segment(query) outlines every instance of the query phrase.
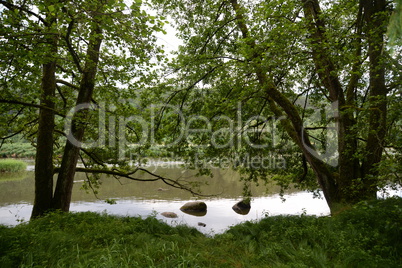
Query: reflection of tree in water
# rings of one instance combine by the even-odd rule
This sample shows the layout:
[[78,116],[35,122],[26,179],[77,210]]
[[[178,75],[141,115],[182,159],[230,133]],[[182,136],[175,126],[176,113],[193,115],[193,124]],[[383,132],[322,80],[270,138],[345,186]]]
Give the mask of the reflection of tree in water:
[[10,181],[17,181],[25,179],[28,176],[26,171],[21,171],[23,172],[9,172],[1,173],[0,176],[0,183]]
[[[126,179],[115,180],[115,178],[102,175],[100,179],[101,183],[97,196],[102,200],[113,198],[114,199],[130,199],[153,200],[190,200],[194,197],[189,192],[182,190],[169,187],[161,181],[151,182],[139,182]],[[158,169],[159,174],[173,178],[180,178],[191,181],[200,182],[202,185],[200,189],[203,194],[219,194],[211,198],[215,199],[226,198],[231,198],[235,199],[241,197],[243,192],[243,182],[239,181],[240,175],[232,170],[228,170],[212,169],[213,177],[204,176],[196,177],[196,171],[192,170],[183,171],[181,168],[171,168],[167,169]],[[28,171],[13,175],[11,174],[2,174],[0,177],[0,204],[5,203],[17,203],[22,201],[31,203],[33,199],[34,183],[33,172]],[[81,173],[77,173],[75,177],[73,192],[73,201],[95,201],[98,199],[91,193],[81,189],[82,184],[86,179],[85,174]],[[280,190],[278,186],[270,185],[266,186],[262,185],[258,186],[251,184],[252,197],[259,197],[277,194]],[[292,189],[286,193],[296,192],[298,190]]]

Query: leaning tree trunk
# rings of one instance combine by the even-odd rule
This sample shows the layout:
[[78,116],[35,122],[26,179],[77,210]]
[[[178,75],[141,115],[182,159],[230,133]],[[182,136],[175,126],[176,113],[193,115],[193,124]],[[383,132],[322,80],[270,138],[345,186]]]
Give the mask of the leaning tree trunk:
[[[313,148],[306,131],[303,126],[303,122],[295,105],[285,96],[276,87],[270,78],[263,69],[258,59],[258,55],[253,55],[248,59],[258,79],[260,85],[263,89],[265,91],[269,106],[277,118],[282,118],[284,113],[286,114],[287,118],[280,121],[285,130],[295,143],[300,149],[316,175],[319,184],[320,184],[329,207],[333,211],[337,210],[341,201],[340,195],[336,181],[337,177],[330,169],[328,165],[315,157],[308,148]],[[249,35],[249,30],[243,15],[244,9],[238,4],[237,0],[231,0],[231,4],[236,16],[237,24],[251,51],[255,51],[256,43]]]
[[[53,139],[55,124],[55,105],[54,100],[56,88],[56,62],[54,59],[57,52],[58,38],[56,35],[48,35],[50,36],[47,41],[49,51],[46,53],[48,58],[46,63],[43,64],[41,88],[42,92],[40,105],[44,107],[40,109],[39,114],[36,155],[35,162],[35,190],[34,203],[31,218],[39,217],[52,208],[53,184]],[[50,28],[55,20],[54,16],[50,15],[47,18],[47,22]]]
[[85,131],[85,123],[87,120],[89,112],[88,108],[92,98],[99,59],[99,55],[102,39],[102,34],[100,22],[96,21],[91,31],[87,52],[87,58],[83,72],[76,104],[76,108],[82,105],[88,105],[84,108],[74,113],[71,124],[71,130],[65,147],[61,165],[59,171],[56,187],[53,200],[53,208],[63,211],[68,212],[69,210],[71,200],[74,177],[79,156],[80,146],[81,145],[76,143],[82,141]]
[[[361,23],[365,22],[369,32],[370,78],[370,94],[372,101],[370,119],[370,130],[366,148],[368,152],[361,171],[359,160],[356,156],[357,150],[357,136],[355,135],[356,123],[353,112],[349,107],[353,101],[360,76],[356,75],[361,51],[361,43],[356,41],[356,62],[353,67],[354,72],[348,86],[343,87],[330,53],[326,44],[328,43],[325,23],[322,16],[318,0],[300,0],[302,4],[307,27],[310,37],[310,44],[316,71],[323,86],[328,90],[330,99],[339,117],[335,118],[338,131],[338,142],[339,162],[337,167],[330,167],[317,157],[308,149],[312,147],[300,116],[296,108],[276,87],[261,65],[258,59],[259,55],[243,56],[247,57],[258,79],[261,86],[266,92],[271,110],[279,117],[285,112],[287,119],[281,121],[286,131],[302,152],[317,178],[332,213],[340,210],[344,206],[375,197],[376,191],[376,184],[361,178],[366,174],[375,175],[373,167],[381,160],[382,148],[382,143],[385,136],[386,92],[383,65],[381,61],[382,41],[385,30],[377,25],[384,25],[384,20],[374,20],[373,15],[368,16],[362,21],[362,12],[374,14],[374,17],[385,18],[377,15],[384,11],[384,0],[372,1],[361,1],[361,5],[357,18],[359,31],[362,27]],[[231,0],[231,4],[236,16],[236,21],[244,39],[251,51],[255,51],[256,46],[255,41],[250,35],[244,16],[245,9],[238,4],[237,0]]]

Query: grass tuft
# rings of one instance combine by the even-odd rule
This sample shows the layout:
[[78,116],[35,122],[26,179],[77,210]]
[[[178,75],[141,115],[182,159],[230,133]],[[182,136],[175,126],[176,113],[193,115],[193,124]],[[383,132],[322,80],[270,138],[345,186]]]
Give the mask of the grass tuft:
[[0,159],[0,172],[21,172],[26,170],[27,164],[24,162],[20,160],[10,159]]

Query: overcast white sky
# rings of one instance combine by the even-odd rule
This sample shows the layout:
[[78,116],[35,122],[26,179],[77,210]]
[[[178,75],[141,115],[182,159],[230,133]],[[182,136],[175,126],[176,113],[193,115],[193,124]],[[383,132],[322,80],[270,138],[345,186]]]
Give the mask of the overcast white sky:
[[169,53],[175,50],[177,50],[178,46],[183,44],[182,40],[176,37],[176,30],[169,24],[165,24],[164,28],[167,34],[166,35],[162,33],[157,33],[158,43],[165,46],[165,50],[168,54]]

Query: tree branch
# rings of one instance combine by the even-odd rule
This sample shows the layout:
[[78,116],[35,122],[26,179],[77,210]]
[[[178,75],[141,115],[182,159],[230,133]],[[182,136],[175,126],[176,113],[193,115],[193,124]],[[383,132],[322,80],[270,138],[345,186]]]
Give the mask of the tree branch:
[[330,43],[326,37],[326,26],[321,17],[321,11],[318,0],[301,0],[305,17],[307,20],[307,26],[312,38],[312,53],[317,72],[323,85],[329,90],[331,102],[339,101],[341,107],[345,102],[342,86],[339,79],[334,63],[332,61],[330,56],[327,52],[326,44]]
[[362,26],[363,23],[362,18],[362,10],[364,9],[360,5],[358,15],[356,21],[356,33],[357,37],[355,42],[357,47],[355,52],[355,56],[356,58],[354,63],[353,64],[351,72],[351,76],[348,86],[347,84],[346,95],[346,105],[350,105],[354,104],[355,94],[356,88],[358,84],[358,82],[362,75],[359,71],[360,71],[360,67],[362,63],[361,57],[362,53],[362,46],[361,42]]
[[40,16],[40,15],[29,10],[21,6],[18,6],[11,3],[7,1],[0,0],[0,4],[4,5],[6,7],[10,10],[20,10],[25,12],[35,17],[40,21],[46,26],[48,26],[48,24],[45,19]]
[[66,81],[64,80],[58,79],[57,78],[56,83],[61,84],[62,84],[69,87],[74,89],[79,90],[79,86],[77,86]]
[[[245,55],[255,73],[262,88],[265,91],[269,106],[277,118],[284,118],[280,121],[288,134],[297,145],[301,149],[307,160],[319,178],[319,182],[324,191],[325,196],[329,204],[333,202],[332,198],[335,199],[335,194],[337,191],[337,186],[334,178],[327,164],[314,156],[311,151],[306,148],[314,148],[311,142],[306,131],[303,127],[303,122],[295,105],[285,96],[281,93],[273,82],[272,77],[269,77],[265,70],[261,65],[260,55],[256,49],[257,45],[255,40],[249,33],[244,14],[248,11],[241,6],[239,4],[237,0],[230,0],[231,4],[236,16],[238,28],[240,29],[244,41],[251,51],[250,55]],[[285,112],[288,118],[286,120],[283,116],[283,111]]]
[[[7,139],[11,138],[21,133],[24,129],[20,129],[20,130],[14,133],[4,137],[0,137],[0,138],[2,141],[2,143]],[[2,145],[1,143],[0,147],[0,149]]]
[[[120,171],[116,169],[111,170],[107,169],[97,169],[77,167],[75,172],[82,172],[96,174],[102,174],[115,176],[124,178],[129,179],[135,181],[148,182],[152,182],[160,180],[166,184],[174,188],[185,190],[189,192],[194,195],[198,196],[209,197],[215,195],[204,195],[196,192],[189,187],[185,185],[177,180],[170,179],[156,174],[147,170],[143,168],[137,167],[131,172],[126,172]],[[143,172],[155,177],[150,179],[143,179],[137,178],[132,175],[138,172]],[[54,168],[54,173],[58,173],[60,171],[60,167]]]
[[76,20],[72,19],[68,26],[67,31],[67,33],[64,39],[65,39],[67,46],[68,50],[70,53],[76,66],[80,73],[84,72],[81,66],[79,58],[72,45],[70,41],[70,36],[74,26],[75,21]]
[[0,103],[5,103],[12,104],[21,105],[29,107],[33,107],[36,108],[49,110],[55,112],[55,114],[59,116],[64,118],[65,116],[65,115],[60,113],[56,110],[49,107],[32,103],[28,103],[20,101],[14,100],[12,100],[0,99]]
[[[202,81],[212,73],[219,67],[222,65],[217,65],[219,66],[216,66],[207,71],[205,74],[190,85],[183,89],[178,90],[171,94],[167,100],[166,102],[167,106],[173,99],[177,94],[183,91],[188,91],[195,87],[196,85]],[[163,115],[166,109],[166,106],[164,106],[158,114],[159,120],[157,120],[157,123],[155,128],[155,132],[158,131],[159,128],[162,120]]]

